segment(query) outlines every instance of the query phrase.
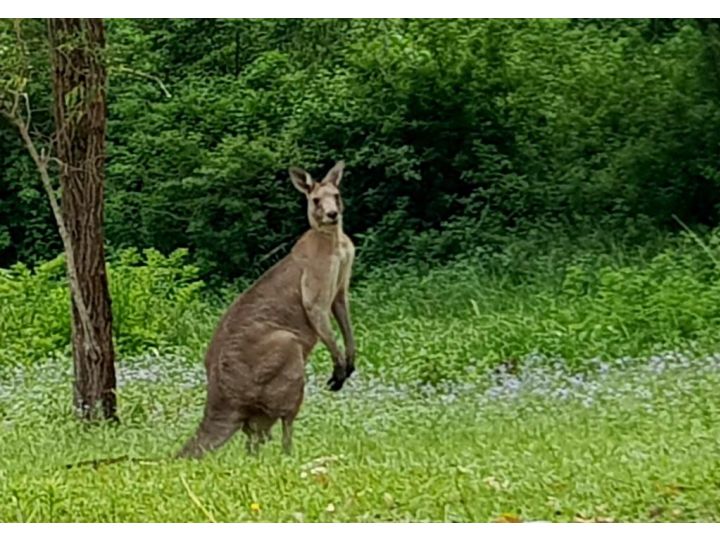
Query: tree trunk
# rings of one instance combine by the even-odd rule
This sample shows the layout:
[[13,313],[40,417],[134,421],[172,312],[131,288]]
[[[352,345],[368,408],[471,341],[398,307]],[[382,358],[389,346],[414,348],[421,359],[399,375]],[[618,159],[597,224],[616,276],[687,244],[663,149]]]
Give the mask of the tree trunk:
[[61,163],[62,213],[69,237],[82,303],[72,301],[73,329],[72,336],[75,379],[74,398],[76,409],[81,418],[91,420],[99,418],[116,419],[116,384],[112,335],[112,316],[105,262],[103,225],[106,112],[106,72],[103,55],[105,40],[102,19],[50,19],[48,25],[52,56],[55,133],[55,153]]

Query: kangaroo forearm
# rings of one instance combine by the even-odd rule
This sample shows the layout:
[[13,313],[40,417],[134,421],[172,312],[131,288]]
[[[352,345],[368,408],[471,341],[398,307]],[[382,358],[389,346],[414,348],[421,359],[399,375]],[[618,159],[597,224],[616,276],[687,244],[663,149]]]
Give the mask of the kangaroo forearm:
[[308,313],[310,321],[314,328],[319,338],[328,349],[330,352],[334,362],[336,363],[342,359],[342,355],[340,349],[333,336],[332,332],[332,328],[327,314],[313,310]]
[[323,333],[318,334],[321,340],[330,352],[334,362],[336,363],[342,359],[342,354],[340,348],[334,338],[329,334]]
[[355,345],[351,320],[349,310],[346,301],[343,299],[333,303],[332,310],[340,328],[344,341],[346,353],[347,356],[352,357],[355,351]]

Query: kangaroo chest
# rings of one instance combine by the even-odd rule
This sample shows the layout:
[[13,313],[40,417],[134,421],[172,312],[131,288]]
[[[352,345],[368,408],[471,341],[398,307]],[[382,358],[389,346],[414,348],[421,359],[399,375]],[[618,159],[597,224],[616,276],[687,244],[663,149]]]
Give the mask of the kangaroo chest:
[[338,247],[336,256],[337,260],[337,273],[335,281],[336,291],[342,287],[346,281],[350,272],[354,255],[354,249],[349,240],[341,240]]
[[328,303],[328,307],[347,280],[352,262],[353,256],[353,250],[351,245],[346,242],[340,242],[332,251],[329,257],[329,263],[327,269],[327,280],[329,291],[327,298]]
[[338,292],[348,280],[354,254],[354,247],[348,238],[343,235],[338,238],[321,237],[311,233],[297,247],[297,256],[304,266],[303,277],[304,294],[325,309],[329,309]]

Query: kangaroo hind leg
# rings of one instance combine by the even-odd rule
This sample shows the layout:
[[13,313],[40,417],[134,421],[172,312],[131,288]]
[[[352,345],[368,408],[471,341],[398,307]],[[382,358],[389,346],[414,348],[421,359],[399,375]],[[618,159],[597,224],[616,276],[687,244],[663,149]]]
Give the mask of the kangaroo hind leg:
[[271,439],[271,429],[277,419],[266,416],[253,416],[243,423],[242,429],[247,437],[246,449],[249,454],[253,455],[257,454],[261,446]]

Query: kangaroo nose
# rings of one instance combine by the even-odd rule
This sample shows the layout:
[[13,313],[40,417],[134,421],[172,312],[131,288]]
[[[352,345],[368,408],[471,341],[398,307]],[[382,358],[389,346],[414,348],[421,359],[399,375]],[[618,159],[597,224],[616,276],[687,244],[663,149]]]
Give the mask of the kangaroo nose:
[[331,212],[327,212],[327,217],[332,220],[334,220],[337,218],[338,214],[338,212],[336,211],[329,211]]

